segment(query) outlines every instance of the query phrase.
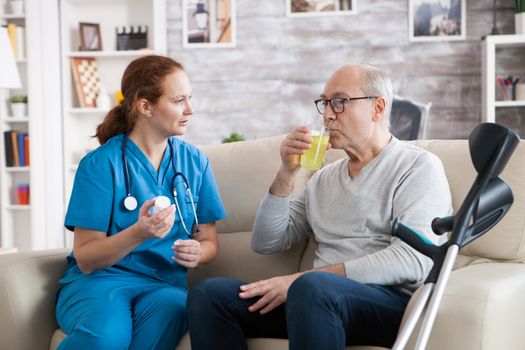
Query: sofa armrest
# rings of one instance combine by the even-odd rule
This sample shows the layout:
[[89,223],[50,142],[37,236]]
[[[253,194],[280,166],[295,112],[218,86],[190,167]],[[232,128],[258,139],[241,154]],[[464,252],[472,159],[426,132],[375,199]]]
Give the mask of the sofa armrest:
[[[460,350],[523,349],[525,342],[525,333],[522,328],[525,323],[525,265],[514,263],[486,263],[473,265],[456,270],[452,273],[448,284],[434,324],[427,349],[432,350]],[[416,340],[413,336],[407,348],[413,348]]]
[[55,320],[55,295],[59,287],[58,281],[63,274],[66,267],[66,257],[70,250],[54,250],[7,254],[0,255],[0,330],[1,348],[14,350],[31,349],[49,349],[49,343],[53,333],[57,327]]

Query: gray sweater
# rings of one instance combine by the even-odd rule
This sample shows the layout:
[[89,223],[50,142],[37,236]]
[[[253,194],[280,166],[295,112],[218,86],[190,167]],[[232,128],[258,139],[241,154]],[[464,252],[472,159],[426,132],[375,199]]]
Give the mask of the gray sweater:
[[298,241],[306,239],[312,232],[318,244],[314,261],[314,269],[332,264],[344,263],[347,277],[359,282],[393,286],[404,292],[411,293],[423,282],[432,266],[432,260],[419,253],[391,234],[391,225],[396,218],[420,232],[436,244],[442,244],[446,238],[434,235],[430,227],[433,217],[450,215],[452,211],[450,191],[441,161],[436,156],[425,150],[393,138],[391,142],[353,178],[349,177],[348,168],[349,158],[343,158],[317,171],[308,182],[304,191],[292,197],[277,197],[268,193],[263,199],[257,211],[253,230],[252,249],[258,253],[269,254],[286,250]]

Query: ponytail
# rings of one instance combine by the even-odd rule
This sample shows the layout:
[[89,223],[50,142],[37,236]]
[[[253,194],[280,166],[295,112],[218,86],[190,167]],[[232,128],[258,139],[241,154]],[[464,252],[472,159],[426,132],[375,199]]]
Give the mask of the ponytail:
[[131,131],[133,126],[130,122],[130,118],[126,118],[127,110],[125,102],[111,109],[105,117],[102,123],[97,126],[96,130],[96,134],[94,136],[98,138],[99,143],[102,145],[106,143],[110,138],[118,134],[123,133],[127,133]]

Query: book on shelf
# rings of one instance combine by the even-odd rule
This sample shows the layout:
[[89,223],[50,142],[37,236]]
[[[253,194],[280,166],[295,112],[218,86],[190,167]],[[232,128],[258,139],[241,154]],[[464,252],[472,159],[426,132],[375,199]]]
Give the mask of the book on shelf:
[[18,133],[17,136],[18,146],[19,156],[19,160],[20,166],[26,166],[25,161],[25,151],[24,138],[25,134],[23,133]]
[[16,49],[15,56],[17,60],[22,60],[26,58],[25,39],[25,28],[21,26],[17,26],[15,31],[16,41]]
[[29,158],[29,137],[27,133],[10,130],[4,132],[4,139],[6,166],[9,167],[28,166],[30,165]]
[[13,52],[16,56],[16,29],[17,25],[14,23],[9,23],[7,26],[9,37],[13,51]]
[[29,141],[29,136],[28,134],[24,134],[24,153],[26,166],[30,166],[30,162]]
[[11,167],[14,166],[13,145],[12,147],[11,136],[10,131],[5,131],[4,134],[4,144],[6,164],[7,167]]
[[18,146],[18,141],[17,132],[15,131],[11,131],[10,134],[11,141],[12,143],[13,155],[14,165],[15,167],[19,167],[20,166],[20,162]]
[[12,46],[13,52],[15,55],[16,59],[21,60],[26,57],[25,48],[25,28],[14,23],[10,23],[7,25],[8,29],[9,38]]

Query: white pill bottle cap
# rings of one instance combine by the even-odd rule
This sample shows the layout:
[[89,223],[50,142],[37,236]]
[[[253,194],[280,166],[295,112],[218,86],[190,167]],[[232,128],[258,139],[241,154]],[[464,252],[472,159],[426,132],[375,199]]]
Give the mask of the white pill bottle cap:
[[156,196],[154,207],[154,213],[156,213],[163,210],[171,205],[171,202],[169,198],[165,196],[158,196],[157,198]]

